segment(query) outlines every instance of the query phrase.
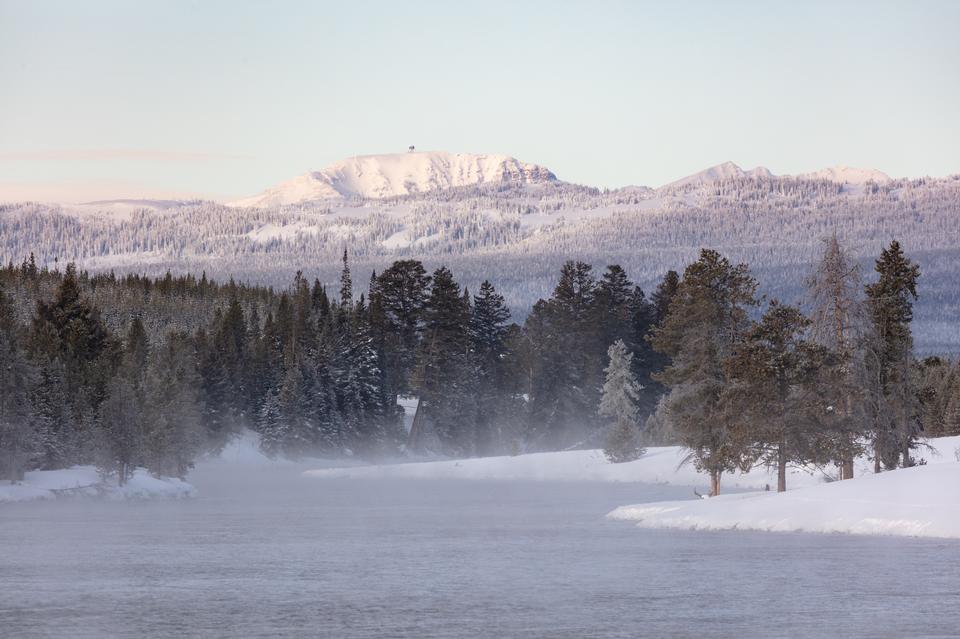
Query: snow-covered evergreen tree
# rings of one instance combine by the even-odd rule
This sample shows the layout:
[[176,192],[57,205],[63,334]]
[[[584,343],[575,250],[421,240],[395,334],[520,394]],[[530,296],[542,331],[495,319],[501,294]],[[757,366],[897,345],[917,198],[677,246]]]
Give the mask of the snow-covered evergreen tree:
[[641,388],[634,375],[632,363],[633,355],[622,340],[617,340],[608,349],[609,364],[605,370],[606,377],[598,410],[599,414],[612,419],[614,423],[607,436],[603,452],[611,462],[617,463],[635,460],[641,456],[643,452],[640,443],[640,433],[638,425],[638,409],[637,405]]

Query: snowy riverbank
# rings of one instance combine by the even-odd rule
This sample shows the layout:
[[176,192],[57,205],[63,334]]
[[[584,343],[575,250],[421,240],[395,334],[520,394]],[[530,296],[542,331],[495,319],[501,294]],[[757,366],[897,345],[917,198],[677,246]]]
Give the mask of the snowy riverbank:
[[960,538],[960,462],[957,458],[960,436],[929,440],[930,449],[919,455],[928,463],[919,466],[876,474],[860,474],[852,480],[819,485],[807,485],[779,494],[771,492],[752,492],[722,495],[713,499],[648,503],[619,507],[607,515],[611,519],[635,521],[639,527],[714,530],[802,531],[807,532],[891,535]]
[[176,478],[156,478],[144,469],[137,469],[133,475],[124,486],[117,486],[114,478],[103,479],[94,466],[76,466],[68,469],[49,471],[33,471],[26,473],[23,481],[16,484],[0,483],[0,503],[3,503],[73,497],[100,497],[112,500],[170,498],[177,499],[195,496],[195,490],[191,484]]
[[671,528],[705,530],[751,530],[785,532],[791,531],[960,538],[960,462],[921,466],[859,477],[846,481],[800,488],[780,494],[773,492],[753,492],[723,495],[712,499],[650,503],[619,507],[607,515],[612,519],[636,521],[638,526],[646,528]]

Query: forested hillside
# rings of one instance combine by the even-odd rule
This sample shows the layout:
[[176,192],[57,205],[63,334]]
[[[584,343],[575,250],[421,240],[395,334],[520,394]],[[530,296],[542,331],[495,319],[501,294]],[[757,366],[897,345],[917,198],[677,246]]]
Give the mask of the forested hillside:
[[890,239],[898,238],[924,272],[924,293],[917,301],[914,328],[920,353],[960,352],[960,334],[954,323],[960,308],[960,282],[954,272],[960,256],[960,177],[846,184],[823,179],[766,176],[759,174],[649,189],[640,187],[605,191],[553,181],[530,185],[503,184],[456,188],[381,199],[339,199],[268,208],[233,208],[207,201],[118,212],[108,205],[78,208],[23,203],[0,206],[0,258],[17,262],[32,251],[41,267],[73,261],[92,272],[141,273],[151,275],[206,272],[210,278],[285,287],[292,273],[302,269],[304,276],[332,286],[338,278],[338,257],[347,245],[357,272],[381,271],[396,259],[420,259],[429,271],[446,264],[473,290],[485,279],[494,280],[518,319],[526,316],[536,300],[549,294],[560,266],[569,258],[597,265],[621,264],[644,289],[653,288],[666,270],[680,270],[706,245],[737,261],[748,262],[761,281],[760,293],[803,305],[801,275],[816,260],[823,239],[835,233],[864,268]]

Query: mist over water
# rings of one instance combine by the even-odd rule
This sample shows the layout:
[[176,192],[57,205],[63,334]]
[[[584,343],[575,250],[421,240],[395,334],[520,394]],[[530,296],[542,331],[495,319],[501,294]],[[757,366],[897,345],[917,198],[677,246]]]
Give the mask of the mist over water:
[[621,504],[692,497],[690,488],[660,485],[494,481],[417,481],[302,478],[300,464],[253,465],[206,462],[189,476],[200,493],[194,500],[132,503],[89,501],[13,504],[0,508],[0,634],[4,637],[262,637],[285,636],[358,637],[488,637],[787,636],[887,636],[953,635],[960,625],[958,542],[825,535],[648,531],[604,519],[605,513]]

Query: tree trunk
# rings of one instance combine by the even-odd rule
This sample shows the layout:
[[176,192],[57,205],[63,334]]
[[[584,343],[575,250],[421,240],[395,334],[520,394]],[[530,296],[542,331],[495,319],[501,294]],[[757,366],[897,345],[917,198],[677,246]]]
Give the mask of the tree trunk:
[[902,467],[905,468],[911,467],[914,465],[910,453],[910,445],[909,439],[904,442],[902,453]]
[[711,470],[711,479],[710,496],[713,497],[720,495],[720,477],[722,471],[718,470]]
[[841,480],[853,479],[854,475],[854,463],[852,457],[849,453],[844,453],[841,463]]
[[875,455],[874,464],[874,473],[876,474],[881,472],[881,459],[880,446],[879,441],[875,446],[875,452],[874,450]]
[[[854,461],[852,452],[849,450],[844,450],[841,455],[841,480],[854,479]],[[852,399],[848,393],[844,399],[844,415],[849,418],[853,414]],[[854,443],[854,438],[848,435],[843,438],[844,442],[852,448]]]
[[785,492],[786,488],[786,464],[787,460],[786,455],[786,447],[784,443],[780,443],[778,447],[778,483],[777,492]]

